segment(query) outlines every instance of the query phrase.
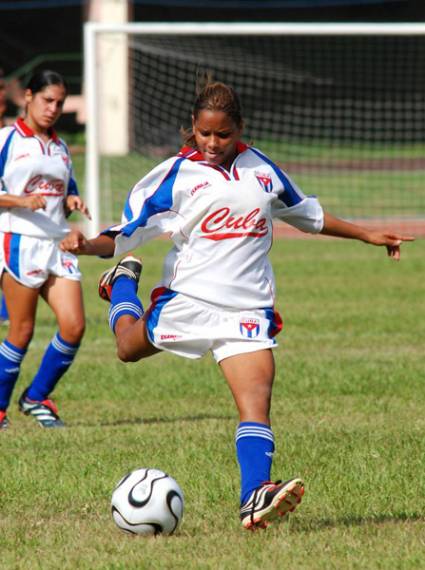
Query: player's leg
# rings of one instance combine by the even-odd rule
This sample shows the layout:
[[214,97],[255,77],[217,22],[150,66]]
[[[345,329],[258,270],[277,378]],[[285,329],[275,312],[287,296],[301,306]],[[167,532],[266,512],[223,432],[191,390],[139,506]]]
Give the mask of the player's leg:
[[1,295],[0,315],[0,324],[8,324],[9,318],[5,299],[4,295]]
[[149,341],[144,318],[144,310],[141,302],[137,295],[138,285],[142,269],[141,261],[130,255],[123,259],[115,266],[101,276],[99,284],[99,295],[105,300],[110,302],[109,317],[109,325],[116,338],[117,354],[120,359],[125,362],[136,361],[159,352]]
[[160,352],[156,347],[151,344],[148,336],[144,317],[137,319],[131,316],[124,315],[117,320],[114,332],[116,337],[117,351],[118,358],[124,362],[134,362]]
[[41,289],[41,294],[53,311],[57,319],[58,329],[45,351],[39,368],[30,384],[22,395],[19,402],[21,411],[34,417],[42,427],[60,427],[64,424],[59,418],[56,406],[49,398],[56,385],[72,364],[78,350],[84,331],[85,324],[83,300],[80,282],[51,275]]
[[303,493],[303,483],[298,477],[285,482],[271,483],[270,478],[274,445],[274,436],[270,426],[270,407],[275,366],[272,351],[268,349],[232,356],[221,361],[220,366],[232,392],[239,414],[240,421],[236,434],[236,447],[241,476],[241,508],[240,515],[243,526],[248,529],[265,528],[272,520],[293,510],[300,501]]
[[4,297],[8,308],[9,316],[9,326],[6,339],[0,345],[0,421],[0,429],[7,426],[7,420],[5,413],[10,401],[11,396],[19,374],[21,363],[33,334],[37,303],[40,290],[24,286],[6,272],[4,272],[1,279]]
[[270,408],[275,369],[272,350],[268,349],[236,355],[221,360],[219,364],[228,383],[238,409],[241,422],[256,422],[270,426]]

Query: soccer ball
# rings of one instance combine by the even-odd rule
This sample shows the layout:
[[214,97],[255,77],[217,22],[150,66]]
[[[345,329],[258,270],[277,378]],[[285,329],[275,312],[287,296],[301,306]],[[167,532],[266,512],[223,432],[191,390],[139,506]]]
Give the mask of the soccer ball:
[[145,535],[172,534],[177,528],[183,516],[184,497],[181,489],[177,482],[166,473],[160,470],[151,468],[140,468],[127,474],[119,481],[112,494],[111,507],[113,520],[120,529],[131,534]]

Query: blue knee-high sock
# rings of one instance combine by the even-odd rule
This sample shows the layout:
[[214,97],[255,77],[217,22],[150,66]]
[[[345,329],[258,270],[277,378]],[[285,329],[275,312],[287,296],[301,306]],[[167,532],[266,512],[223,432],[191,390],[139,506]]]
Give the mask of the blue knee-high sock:
[[116,324],[119,318],[124,315],[130,315],[138,319],[142,316],[144,312],[142,304],[140,300],[137,296],[137,283],[132,279],[125,276],[120,276],[113,285],[111,296],[111,303],[109,311],[109,326],[114,333]]
[[56,333],[46,350],[39,368],[27,392],[26,396],[32,400],[44,401],[53,390],[57,383],[71,365],[79,348],[79,344],[72,344],[62,339],[58,332]]
[[235,438],[238,461],[240,466],[241,482],[241,504],[247,500],[252,491],[266,481],[270,480],[271,467],[274,449],[274,438],[273,433],[269,426],[264,424],[253,422],[241,422],[238,427]]
[[8,407],[15,384],[19,374],[21,362],[25,355],[26,350],[16,347],[6,340],[0,345],[0,410],[5,411]]
[[4,320],[8,320],[9,318],[9,317],[5,300],[4,296],[1,297],[0,317],[0,318]]

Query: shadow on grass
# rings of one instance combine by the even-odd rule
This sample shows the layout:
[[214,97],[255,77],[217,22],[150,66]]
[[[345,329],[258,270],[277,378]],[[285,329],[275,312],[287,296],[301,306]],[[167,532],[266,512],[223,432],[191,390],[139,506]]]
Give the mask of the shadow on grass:
[[310,519],[308,522],[306,521],[295,520],[291,521],[291,530],[296,532],[315,531],[323,530],[328,528],[349,527],[356,527],[372,525],[378,526],[390,523],[398,523],[402,522],[413,523],[421,521],[425,522],[425,514],[419,512],[411,513],[401,512],[392,514],[384,513],[373,515],[364,516],[356,515],[347,515],[342,517]]
[[66,424],[70,427],[108,427],[132,425],[145,425],[166,423],[187,422],[194,422],[208,420],[235,420],[235,416],[226,416],[203,414],[199,414],[197,415],[189,416],[167,417],[153,417],[143,418],[123,419],[111,421],[99,421],[91,423],[87,422],[77,422],[70,424]]

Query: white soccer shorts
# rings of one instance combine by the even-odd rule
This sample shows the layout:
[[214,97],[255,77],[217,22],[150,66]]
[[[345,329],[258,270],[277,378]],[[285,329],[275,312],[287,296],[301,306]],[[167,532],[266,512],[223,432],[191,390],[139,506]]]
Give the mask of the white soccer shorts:
[[168,351],[178,355],[193,359],[200,358],[210,350],[217,362],[234,355],[270,348],[278,346],[274,337],[281,329],[280,315],[271,308],[250,310],[229,310],[214,306],[165,288],[158,288],[152,292],[152,303],[145,315],[147,329],[150,340],[158,349]]
[[40,288],[50,275],[61,277],[77,281],[81,280],[81,275],[78,265],[78,259],[72,254],[60,250],[58,246],[60,240],[44,239],[17,234],[0,232],[0,276],[5,270],[20,283],[31,288]]

